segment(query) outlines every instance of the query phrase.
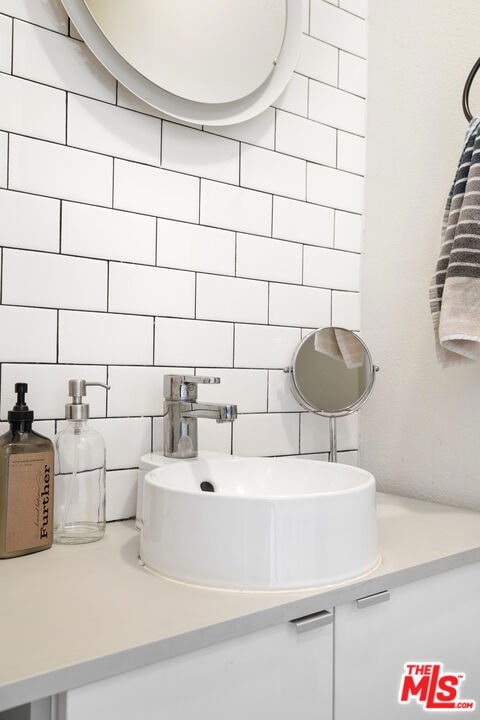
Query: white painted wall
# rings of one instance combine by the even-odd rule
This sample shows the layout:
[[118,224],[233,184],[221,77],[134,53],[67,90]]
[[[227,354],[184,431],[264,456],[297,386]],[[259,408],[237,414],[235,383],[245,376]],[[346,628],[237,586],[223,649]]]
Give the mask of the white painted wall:
[[[38,419],[37,429],[52,437],[64,412],[69,377],[108,381],[113,387],[106,401],[103,390],[92,388],[89,394],[95,426],[106,436],[108,473],[107,508],[109,519],[134,514],[136,467],[141,454],[160,447],[163,375],[171,367],[181,372],[214,373],[222,376],[221,386],[201,388],[202,399],[238,403],[240,416],[233,426],[200,422],[200,448],[255,455],[319,454],[328,450],[327,421],[300,411],[287,388],[283,372],[304,330],[333,322],[358,330],[360,323],[360,245],[365,143],[366,31],[366,0],[306,1],[301,54],[295,74],[283,96],[262,115],[242,125],[210,129],[171,122],[130,95],[95,60],[70,26],[60,0],[0,0],[0,234],[2,277],[0,316],[0,420],[6,421],[16,380],[30,383],[28,400]],[[347,452],[358,448],[356,418],[340,423],[340,448]]]
[[[439,249],[440,228],[444,204],[456,168],[467,123],[460,108],[464,80],[480,53],[480,5],[477,0],[371,0],[369,12],[369,95],[365,257],[363,269],[363,334],[381,368],[374,394],[361,415],[361,464],[375,472],[380,489],[480,509],[480,367],[476,364],[466,367],[443,369],[436,362],[428,301],[428,289]],[[478,76],[470,107],[480,113],[480,80]]]

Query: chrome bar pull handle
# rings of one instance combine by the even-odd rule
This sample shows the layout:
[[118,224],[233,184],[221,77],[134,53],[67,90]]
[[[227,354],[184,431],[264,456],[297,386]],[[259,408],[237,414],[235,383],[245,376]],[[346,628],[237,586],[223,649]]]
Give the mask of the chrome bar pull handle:
[[297,633],[302,633],[324,626],[331,624],[333,621],[333,612],[325,610],[319,612],[289,621],[295,626]]
[[357,599],[356,603],[358,608],[361,609],[378,604],[388,601],[390,598],[390,593],[389,589],[384,591],[380,592],[367,596]]

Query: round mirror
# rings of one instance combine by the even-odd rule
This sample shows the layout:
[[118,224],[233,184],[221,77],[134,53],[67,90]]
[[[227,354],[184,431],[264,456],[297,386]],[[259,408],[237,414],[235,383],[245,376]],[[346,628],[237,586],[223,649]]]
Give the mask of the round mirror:
[[295,352],[290,370],[291,385],[294,396],[304,408],[328,417],[346,415],[359,409],[367,399],[372,389],[377,368],[373,365],[371,356],[365,343],[353,332],[340,327],[326,327],[312,332],[303,339]]
[[206,125],[228,124],[243,121],[261,112],[281,94],[293,71],[298,55],[302,30],[302,2],[296,0],[184,0],[61,0],[84,41],[108,70],[126,87],[146,102],[176,118]]

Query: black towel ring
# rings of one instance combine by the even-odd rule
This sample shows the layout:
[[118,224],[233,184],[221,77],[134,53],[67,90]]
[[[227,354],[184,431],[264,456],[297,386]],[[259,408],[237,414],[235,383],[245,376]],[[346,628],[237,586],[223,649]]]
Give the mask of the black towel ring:
[[473,117],[469,107],[469,94],[473,80],[477,72],[480,68],[480,57],[474,65],[469,74],[466,81],[463,92],[462,101],[462,106],[464,114],[468,121],[471,121]]

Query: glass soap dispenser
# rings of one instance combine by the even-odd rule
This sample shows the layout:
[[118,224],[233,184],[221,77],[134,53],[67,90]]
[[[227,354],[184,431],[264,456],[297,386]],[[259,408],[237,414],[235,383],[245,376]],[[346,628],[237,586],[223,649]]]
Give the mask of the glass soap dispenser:
[[89,426],[89,405],[82,401],[88,386],[100,386],[108,390],[109,386],[102,383],[79,380],[69,380],[69,391],[72,401],[65,406],[67,426],[55,436],[54,443],[55,452],[54,517],[54,542],[66,544],[81,544],[100,540],[105,534],[106,457],[105,444],[101,434]]

